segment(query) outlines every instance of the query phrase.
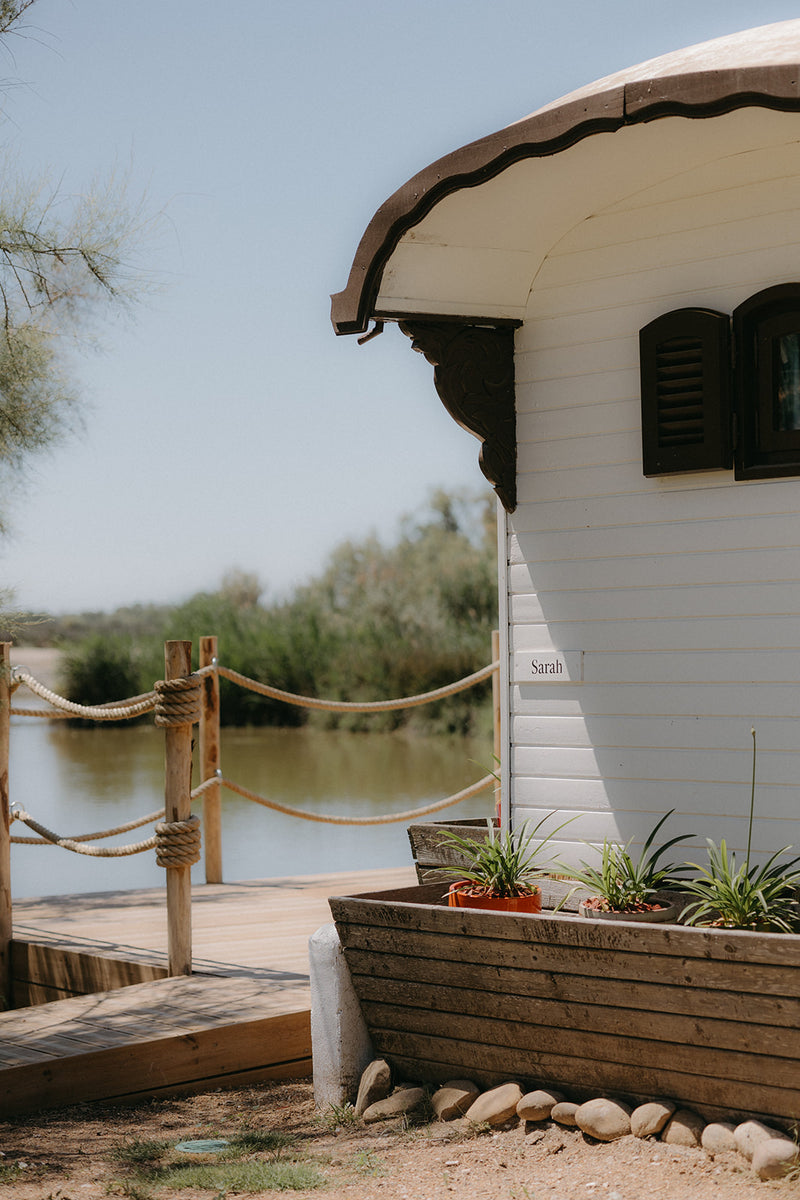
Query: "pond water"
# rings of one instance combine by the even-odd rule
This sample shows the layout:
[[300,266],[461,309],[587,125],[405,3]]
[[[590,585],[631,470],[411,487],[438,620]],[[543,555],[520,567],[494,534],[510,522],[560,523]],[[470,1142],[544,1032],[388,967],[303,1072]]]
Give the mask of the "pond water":
[[[413,809],[455,793],[488,773],[492,762],[491,739],[408,738],[391,734],[356,734],[308,729],[223,729],[221,766],[225,777],[257,793],[307,811],[360,817]],[[164,806],[164,738],[153,726],[78,728],[34,718],[13,717],[11,730],[10,801],[62,836],[73,836],[112,827]],[[262,808],[224,789],[222,795],[223,874],[226,882],[412,864],[405,822],[381,826],[347,827],[303,821]],[[12,845],[12,894],[15,899],[164,885],[164,871],[156,865],[153,850],[126,858],[94,859],[53,847]],[[425,819],[490,815],[493,795],[488,790],[470,800]],[[131,843],[151,835],[152,825],[95,844]],[[30,836],[30,830],[15,821],[11,835]],[[202,861],[192,869],[193,882],[204,881]],[[202,800],[193,809],[202,813]]]

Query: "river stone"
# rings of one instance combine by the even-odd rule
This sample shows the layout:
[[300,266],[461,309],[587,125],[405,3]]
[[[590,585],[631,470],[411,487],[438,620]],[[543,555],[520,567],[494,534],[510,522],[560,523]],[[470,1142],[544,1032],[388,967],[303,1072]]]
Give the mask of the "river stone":
[[361,1077],[355,1107],[356,1116],[362,1116],[367,1108],[376,1102],[382,1100],[388,1096],[391,1091],[391,1072],[387,1063],[383,1060],[373,1060],[365,1069]]
[[423,1088],[415,1087],[405,1087],[396,1091],[391,1095],[372,1104],[363,1112],[363,1121],[368,1124],[404,1116],[419,1109],[425,1101],[425,1092]]
[[674,1113],[664,1129],[661,1140],[667,1144],[691,1147],[700,1147],[705,1123],[699,1115],[689,1110],[681,1109]]
[[658,1100],[639,1105],[631,1114],[631,1131],[637,1138],[645,1138],[659,1133],[676,1110],[676,1105],[668,1100]]
[[560,1101],[551,1109],[550,1118],[557,1123],[564,1126],[575,1127],[576,1123],[575,1115],[579,1106],[577,1103],[569,1101]]
[[575,1122],[584,1133],[597,1140],[605,1142],[613,1141],[631,1132],[631,1109],[620,1101],[607,1098],[596,1098],[579,1105],[575,1113]]
[[703,1131],[701,1141],[702,1147],[711,1155],[736,1151],[736,1143],[734,1135],[736,1126],[729,1122],[710,1122]]
[[517,1105],[517,1115],[522,1119],[528,1121],[539,1121],[546,1120],[550,1115],[552,1108],[559,1102],[564,1100],[564,1096],[557,1092],[553,1092],[543,1089],[530,1092],[523,1096]]
[[480,1093],[479,1088],[473,1082],[465,1080],[455,1080],[447,1082],[433,1094],[431,1101],[432,1107],[439,1121],[449,1121],[464,1114]]
[[779,1130],[772,1128],[755,1119],[743,1122],[736,1127],[734,1134],[736,1148],[748,1161],[752,1161],[757,1146],[760,1142],[770,1139],[780,1138],[784,1136]]
[[516,1115],[517,1105],[522,1098],[522,1090],[517,1082],[508,1082],[482,1094],[474,1101],[465,1114],[468,1120],[473,1124],[487,1123],[491,1125],[500,1125]]
[[800,1162],[800,1150],[795,1142],[787,1137],[773,1137],[762,1140],[756,1145],[752,1160],[752,1167],[761,1180],[765,1180],[781,1178]]

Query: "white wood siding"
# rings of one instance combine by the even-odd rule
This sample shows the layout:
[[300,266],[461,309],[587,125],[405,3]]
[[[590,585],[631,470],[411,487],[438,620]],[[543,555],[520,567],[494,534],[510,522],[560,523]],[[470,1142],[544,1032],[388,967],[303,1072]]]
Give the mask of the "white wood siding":
[[637,331],[656,316],[687,304],[728,311],[764,286],[800,280],[800,145],[789,141],[682,170],[677,159],[673,178],[636,193],[581,222],[551,250],[533,282],[525,324],[518,332],[516,364],[519,450],[519,508],[508,520],[509,652],[584,651],[583,683],[511,683],[510,760],[513,823],[554,810],[577,815],[559,841],[566,858],[587,857],[582,841],[641,838],[666,810],[677,810],[664,833],[695,832],[687,856],[703,862],[706,836],[743,850],[746,834],[753,725],[759,740],[755,849],[764,854],[800,839],[800,478],[741,483],[728,471],[645,479],[642,473]]

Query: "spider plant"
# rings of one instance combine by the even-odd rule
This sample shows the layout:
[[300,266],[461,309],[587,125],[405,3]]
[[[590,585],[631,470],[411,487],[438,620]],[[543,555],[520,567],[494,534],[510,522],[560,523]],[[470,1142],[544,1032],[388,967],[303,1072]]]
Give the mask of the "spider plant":
[[703,867],[693,863],[685,863],[699,872],[699,877],[682,883],[682,889],[696,898],[683,911],[681,919],[689,925],[715,925],[728,928],[755,929],[777,932],[794,932],[800,928],[800,909],[797,904],[800,885],[800,855],[782,863],[778,859],[793,848],[788,845],[777,851],[761,866],[750,863],[755,794],[756,766],[756,731],[752,728],[753,749],[751,790],[746,858],[740,866],[736,866],[735,852],[729,853],[724,838],[718,846],[708,838],[708,865]]
[[576,880],[594,892],[601,902],[600,911],[630,912],[647,906],[651,899],[672,877],[678,868],[675,863],[659,864],[662,857],[670,848],[692,835],[679,835],[652,849],[658,832],[675,809],[666,813],[653,828],[645,841],[638,859],[634,859],[630,853],[631,840],[624,845],[604,840],[599,867],[582,861],[579,869],[564,868]]
[[[542,832],[544,825],[555,813],[547,813],[531,830],[527,821],[518,833],[497,831],[491,820],[487,819],[488,839],[484,840],[448,833],[444,834],[440,845],[455,850],[467,860],[467,866],[455,868],[460,879],[473,884],[487,895],[500,899],[529,895],[538,891],[534,879],[543,875],[553,864],[552,855],[546,855],[546,848],[558,832],[574,818],[570,818],[547,833]],[[454,867],[439,868],[453,875]]]

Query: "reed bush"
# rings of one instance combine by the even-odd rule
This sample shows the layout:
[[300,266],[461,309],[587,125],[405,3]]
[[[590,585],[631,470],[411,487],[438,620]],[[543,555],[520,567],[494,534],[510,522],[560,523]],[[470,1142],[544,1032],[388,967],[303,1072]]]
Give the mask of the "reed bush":
[[[429,691],[475,671],[489,662],[491,633],[497,622],[497,597],[494,510],[491,498],[438,492],[422,512],[405,519],[395,544],[386,545],[373,536],[336,547],[321,574],[280,602],[263,603],[256,577],[240,571],[228,574],[217,591],[199,593],[167,612],[153,607],[153,631],[131,638],[99,632],[68,647],[62,684],[69,698],[87,704],[151,689],[154,680],[163,676],[163,641],[169,638],[191,639],[196,647],[203,634],[218,636],[221,663],[248,676],[300,694],[347,700],[381,700]],[[261,697],[221,680],[222,722],[232,725],[295,725],[306,723],[360,730],[387,730],[402,726],[426,732],[467,733],[490,728],[490,683],[422,708],[370,716],[311,712]]]

